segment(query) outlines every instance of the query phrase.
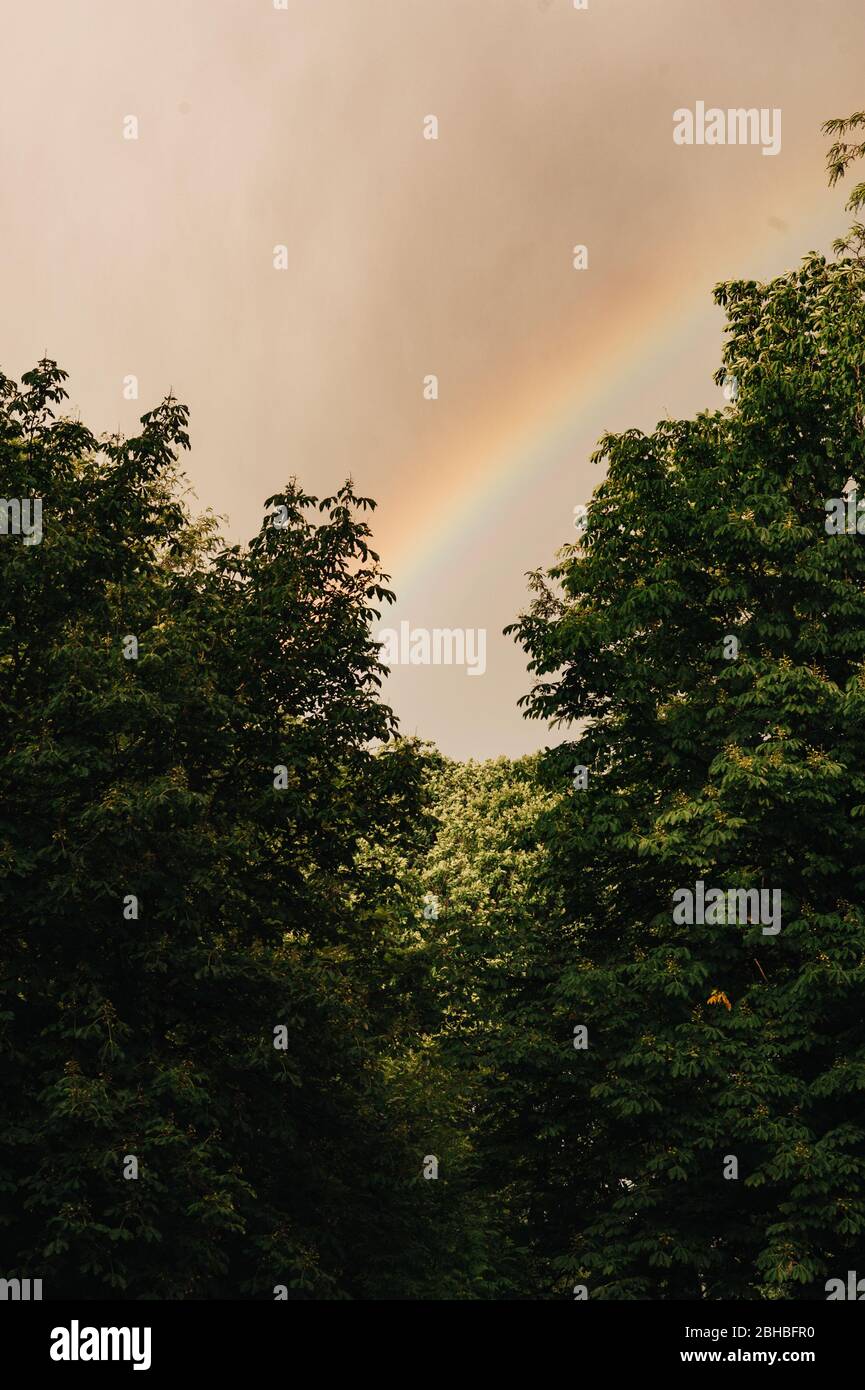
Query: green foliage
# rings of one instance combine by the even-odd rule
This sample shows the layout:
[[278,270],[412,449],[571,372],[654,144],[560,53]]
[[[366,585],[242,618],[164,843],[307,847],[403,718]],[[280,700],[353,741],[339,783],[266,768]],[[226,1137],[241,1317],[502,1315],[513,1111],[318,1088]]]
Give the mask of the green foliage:
[[[571,1154],[570,1199],[563,1165],[535,1176],[553,1288],[586,1282],[590,1298],[824,1298],[823,1281],[861,1263],[865,1228],[865,1021],[865,867],[865,544],[859,534],[826,535],[824,503],[864,476],[863,447],[865,308],[863,266],[854,254],[831,261],[811,253],[799,269],[767,283],[724,283],[714,293],[729,322],[722,370],[738,380],[738,399],[727,410],[602,438],[596,457],[608,471],[593,497],[582,541],[565,549],[550,576],[534,575],[536,602],[516,627],[537,678],[527,704],[532,715],[579,725],[579,737],[546,760],[550,784],[565,788],[574,762],[590,767],[588,790],[569,793],[549,819],[546,835],[575,950],[550,990],[551,1026],[566,1016],[589,1027],[589,1049],[568,1055],[567,1028],[558,1033],[559,1054],[535,1080],[531,1153],[545,1127],[555,1126]],[[671,895],[699,880],[709,885],[783,890],[783,930],[771,938],[758,925],[676,925]],[[739,1158],[739,1181],[722,1176],[726,1155]],[[727,635],[739,639],[738,659],[723,659]]]
[[426,963],[427,986],[421,997],[415,1038],[408,1037],[395,1072],[424,1099],[435,1152],[443,1156],[449,1179],[449,1200],[459,1214],[455,1228],[459,1248],[472,1255],[472,1298],[536,1297],[535,1256],[527,1237],[536,1152],[526,1151],[522,1111],[531,1098],[535,1053],[544,1049],[548,1003],[544,991],[556,963],[548,958],[544,924],[549,916],[550,895],[545,884],[546,854],[537,834],[543,811],[559,800],[537,783],[537,758],[457,764],[427,752],[425,828],[416,845],[393,862],[401,896],[413,913],[418,952]]
[[[250,547],[221,548],[211,519],[191,520],[180,500],[175,452],[186,445],[186,410],[171,398],[144,417],[137,438],[98,441],[81,425],[54,416],[65,375],[46,360],[18,386],[0,381],[0,450],[6,495],[43,498],[43,541],[30,547],[9,535],[0,544],[0,589],[9,619],[0,633],[0,862],[0,979],[2,986],[0,1205],[5,1273],[42,1278],[51,1296],[143,1298],[265,1297],[283,1283],[294,1297],[400,1297],[427,1291],[441,1239],[421,1176],[425,1136],[389,1093],[383,1062],[404,1019],[383,988],[400,943],[369,931],[372,878],[357,867],[359,846],[369,838],[398,840],[418,812],[413,754],[392,740],[394,718],[377,696],[382,672],[369,628],[387,592],[352,485],[317,504],[294,484],[267,503],[272,510]],[[123,1179],[124,1155],[137,1156],[141,1176]],[[274,1029],[288,1027],[288,1050],[274,1048]],[[138,660],[123,656],[128,634],[138,640]],[[273,787],[276,766],[286,767],[287,789]],[[129,894],[140,901],[137,920],[123,910]]]

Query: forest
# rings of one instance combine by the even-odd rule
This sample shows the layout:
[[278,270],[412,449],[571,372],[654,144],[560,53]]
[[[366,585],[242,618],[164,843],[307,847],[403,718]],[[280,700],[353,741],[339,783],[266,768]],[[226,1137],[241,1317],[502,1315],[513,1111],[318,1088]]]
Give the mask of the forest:
[[[526,716],[565,732],[567,740],[531,757],[460,763],[401,733],[381,691],[388,667],[373,634],[394,596],[373,539],[373,503],[349,480],[332,497],[313,498],[295,478],[265,502],[260,530],[248,544],[226,545],[212,516],[191,511],[179,460],[190,444],[188,410],[171,395],[142,417],[136,436],[98,436],[64,410],[66,373],[47,356],[17,381],[0,375],[0,582],[5,620],[0,631],[0,1241],[3,1276],[42,1280],[50,1298],[306,1300],[815,1300],[865,1262],[865,543],[854,526],[827,528],[827,505],[865,483],[865,227],[857,222],[829,256],[813,253],[771,282],[725,281],[713,291],[727,322],[718,380],[737,383],[724,408],[602,437],[594,459],[603,471],[579,534],[530,579],[526,608],[508,631],[527,657]],[[832,183],[864,152],[865,112],[828,124]],[[720,890],[719,912],[673,909],[699,886]],[[20,523],[39,499],[40,537]],[[855,216],[865,203],[862,183],[847,202]]]

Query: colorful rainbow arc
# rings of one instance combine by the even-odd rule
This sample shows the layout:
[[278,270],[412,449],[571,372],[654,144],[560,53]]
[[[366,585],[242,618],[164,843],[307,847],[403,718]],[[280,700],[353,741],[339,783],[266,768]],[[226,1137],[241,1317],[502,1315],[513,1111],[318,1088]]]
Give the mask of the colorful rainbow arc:
[[[540,374],[524,385],[517,405],[509,405],[504,415],[497,406],[495,422],[486,421],[458,451],[465,464],[457,475],[465,479],[458,491],[419,500],[420,488],[408,504],[413,515],[425,517],[422,531],[414,525],[405,528],[405,541],[383,557],[385,569],[392,573],[400,601],[405,600],[481,526],[493,503],[499,506],[552,470],[566,455],[592,418],[622,393],[622,384],[640,371],[649,357],[675,359],[697,328],[709,301],[710,287],[702,283],[688,294],[686,311],[670,315],[672,291],[669,269],[677,263],[672,255],[636,304],[631,300],[620,306],[619,320],[589,367],[566,361],[558,372]],[[829,245],[842,226],[836,199],[823,195],[821,208],[784,238],[784,244],[793,237],[803,255],[811,245]],[[732,234],[729,240],[730,260],[740,261],[749,253],[746,238]],[[753,262],[780,241],[775,230],[762,246],[750,247]],[[812,192],[816,174],[809,166],[806,179]],[[563,526],[562,541],[572,538]]]

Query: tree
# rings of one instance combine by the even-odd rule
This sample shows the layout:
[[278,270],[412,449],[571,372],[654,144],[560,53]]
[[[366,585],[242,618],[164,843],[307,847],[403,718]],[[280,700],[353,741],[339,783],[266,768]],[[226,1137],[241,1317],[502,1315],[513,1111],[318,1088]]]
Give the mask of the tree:
[[[865,1223],[865,1026],[862,1003],[865,974],[865,543],[857,532],[827,535],[827,504],[863,479],[865,263],[848,239],[831,259],[809,252],[800,267],[769,282],[737,281],[718,285],[714,297],[727,313],[727,340],[717,380],[736,378],[736,398],[726,409],[602,438],[594,459],[609,466],[591,501],[584,536],[563,551],[550,575],[534,575],[534,604],[514,628],[538,677],[527,702],[529,714],[579,725],[576,738],[546,759],[551,784],[568,789],[574,763],[589,768],[586,790],[573,789],[548,819],[550,852],[574,949],[550,988],[550,1033],[561,1051],[534,1080],[535,1138],[552,1125],[565,1136],[558,1168],[535,1170],[550,1288],[584,1285],[590,1298],[825,1298],[824,1282],[862,1264]],[[738,896],[718,921],[675,919],[676,894],[698,886],[781,893],[782,929],[774,934],[754,908],[737,919]],[[568,1023],[588,1028],[588,1047],[571,1048]],[[852,151],[841,140],[831,156],[837,170]]]
[[447,1175],[447,1213],[441,1216],[451,1234],[447,1270],[442,1269],[442,1282],[462,1274],[470,1297],[506,1299],[536,1295],[538,1284],[532,1232],[533,1185],[541,1155],[557,1141],[544,1135],[538,1148],[527,1147],[524,1110],[533,1103],[533,1076],[538,1054],[551,1047],[547,1036],[548,984],[555,967],[546,925],[561,919],[551,902],[546,880],[546,851],[539,834],[545,810],[559,798],[539,787],[536,757],[457,763],[423,748],[425,814],[415,843],[398,855],[388,843],[377,852],[391,862],[397,887],[392,900],[410,923],[416,944],[415,1022],[394,1062],[395,1076],[410,1097],[409,1108],[424,1107],[434,1148]]
[[223,547],[211,517],[190,518],[182,499],[176,452],[188,446],[186,409],[171,397],[142,418],[140,435],[99,441],[80,423],[55,415],[66,374],[45,359],[18,384],[0,378],[0,455],[5,489],[17,499],[42,498],[42,543],[0,535],[0,589],[8,619],[0,635],[0,922],[0,1181],[5,1275],[44,1279],[46,1297],[269,1298],[283,1285],[291,1297],[394,1297],[426,1286],[438,1238],[422,1186],[423,1132],[415,1116],[394,1108],[384,1061],[400,1021],[380,990],[399,943],[368,933],[374,880],[358,863],[362,841],[404,834],[414,815],[417,780],[410,751],[394,742],[394,718],[378,697],[382,670],[369,626],[390,597],[362,513],[373,505],[347,485],[319,503],[293,483],[269,501],[260,532],[248,547]]

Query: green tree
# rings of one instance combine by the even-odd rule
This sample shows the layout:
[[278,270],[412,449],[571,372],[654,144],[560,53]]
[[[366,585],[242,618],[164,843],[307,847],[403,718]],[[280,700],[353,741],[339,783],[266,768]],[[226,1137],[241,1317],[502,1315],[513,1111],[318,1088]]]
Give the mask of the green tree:
[[[318,504],[294,483],[270,501],[260,532],[248,547],[223,547],[211,517],[191,519],[183,503],[176,453],[187,445],[187,410],[171,397],[143,418],[137,437],[98,440],[81,424],[56,415],[66,375],[47,359],[17,384],[0,377],[0,458],[6,498],[42,498],[42,543],[0,535],[0,590],[7,619],[0,633],[0,1024],[0,1205],[4,1274],[44,1279],[47,1296],[147,1298],[260,1297],[284,1283],[291,1297],[364,1298],[427,1292],[439,1239],[421,1178],[423,1132],[391,1095],[384,1062],[400,1020],[381,988],[399,944],[369,931],[375,876],[359,864],[362,842],[405,835],[417,812],[413,755],[393,740],[394,719],[378,695],[383,669],[369,629],[388,594],[363,514],[372,504],[347,486]],[[288,1030],[285,1050],[273,1046],[280,1026]]]
[[[547,756],[546,776],[567,794],[545,827],[569,944],[549,989],[549,1036],[561,1050],[533,1074],[535,1128],[523,1136],[528,1155],[551,1127],[564,1136],[560,1163],[536,1166],[537,1246],[544,1253],[551,1291],[585,1283],[590,1298],[825,1298],[824,1283],[865,1261],[865,1012],[865,542],[860,534],[826,534],[827,502],[864,477],[865,281],[854,230],[831,259],[809,252],[800,268],[762,284],[744,280],[720,285],[714,295],[728,317],[720,382],[734,376],[738,393],[727,409],[602,438],[594,460],[607,465],[579,541],[565,548],[550,575],[534,575],[535,601],[515,627],[537,679],[528,701],[529,714],[577,726],[574,741]],[[673,894],[697,884],[782,891],[782,930],[768,935],[760,922],[687,925],[673,920]],[[849,126],[836,122],[835,171],[858,152],[843,141]],[[571,1049],[570,1024],[588,1027],[588,1048]],[[590,768],[586,790],[569,788],[574,764]]]
[[408,1094],[408,1109],[424,1108],[434,1151],[442,1156],[451,1247],[446,1256],[451,1278],[464,1272],[472,1298],[512,1298],[537,1294],[536,1252],[530,1238],[537,1169],[547,1149],[558,1147],[555,1135],[540,1135],[529,1148],[526,1112],[534,1102],[533,1076],[539,1055],[559,1052],[548,1038],[548,985],[556,967],[548,936],[550,922],[562,919],[552,908],[545,847],[538,836],[544,812],[561,798],[538,785],[536,757],[457,763],[426,752],[426,817],[415,845],[396,859],[389,844],[379,851],[393,861],[400,901],[413,919],[418,965],[417,1022],[395,1064],[395,1074]]

